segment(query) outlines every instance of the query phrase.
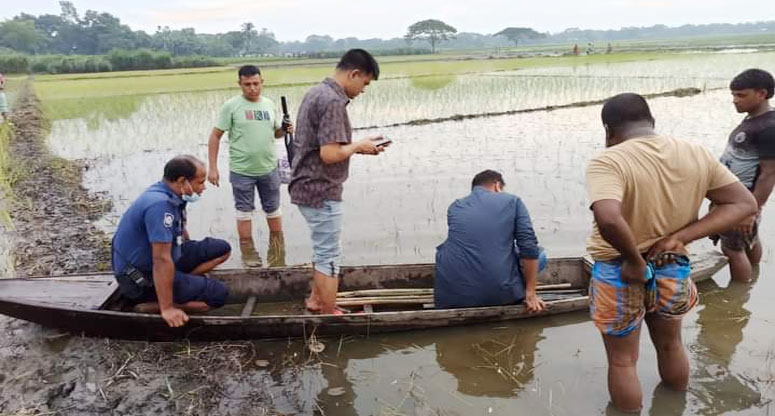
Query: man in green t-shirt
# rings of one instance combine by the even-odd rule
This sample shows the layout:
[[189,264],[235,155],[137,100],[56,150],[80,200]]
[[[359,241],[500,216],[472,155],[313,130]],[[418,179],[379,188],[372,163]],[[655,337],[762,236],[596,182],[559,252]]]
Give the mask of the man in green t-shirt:
[[217,122],[210,135],[208,144],[209,164],[208,181],[218,187],[220,177],[217,163],[220,140],[224,132],[229,131],[229,149],[230,181],[232,186],[236,212],[236,220],[243,262],[247,267],[261,267],[261,259],[255,247],[252,236],[252,218],[255,208],[255,190],[258,191],[262,208],[265,213],[270,232],[268,260],[270,266],[284,266],[284,244],[280,206],[280,180],[277,170],[277,158],[275,152],[275,139],[283,137],[286,130],[292,134],[293,128],[292,124],[283,125],[277,115],[277,110],[273,101],[261,95],[263,84],[263,79],[258,68],[252,65],[245,65],[238,70],[238,81],[243,93],[228,100],[221,108]]

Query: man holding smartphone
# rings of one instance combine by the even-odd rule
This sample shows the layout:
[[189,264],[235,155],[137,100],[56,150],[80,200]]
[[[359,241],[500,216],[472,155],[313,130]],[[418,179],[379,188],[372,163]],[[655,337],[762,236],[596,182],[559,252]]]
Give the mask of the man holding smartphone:
[[387,143],[378,144],[381,136],[368,137],[356,142],[352,142],[352,131],[346,107],[352,99],[362,93],[372,80],[377,80],[379,76],[379,64],[366,50],[352,49],[344,54],[337,65],[335,74],[310,90],[305,96],[298,111],[291,182],[288,186],[292,204],[296,204],[310,227],[314,254],[313,258],[314,272],[312,290],[306,305],[309,310],[325,314],[342,314],[335,305],[341,257],[342,199],[343,185],[348,176],[350,158],[354,153],[376,155],[385,150]]

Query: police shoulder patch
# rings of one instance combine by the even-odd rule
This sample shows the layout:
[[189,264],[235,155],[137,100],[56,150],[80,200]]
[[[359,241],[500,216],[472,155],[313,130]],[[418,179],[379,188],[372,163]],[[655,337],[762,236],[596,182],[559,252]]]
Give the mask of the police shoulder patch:
[[174,218],[175,218],[173,214],[169,212],[165,212],[164,216],[163,223],[165,227],[170,228],[172,227],[174,222]]

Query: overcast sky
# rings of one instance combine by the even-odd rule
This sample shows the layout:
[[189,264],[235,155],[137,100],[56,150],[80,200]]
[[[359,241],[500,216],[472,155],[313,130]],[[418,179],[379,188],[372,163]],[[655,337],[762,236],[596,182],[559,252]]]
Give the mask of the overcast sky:
[[[74,0],[80,14],[89,9],[109,12],[134,29],[153,33],[158,25],[167,25],[174,29],[193,27],[197,32],[218,33],[238,29],[241,23],[251,21],[259,28],[266,27],[282,41],[302,40],[311,34],[328,34],[335,38],[352,36],[360,38],[389,38],[402,36],[409,25],[419,20],[432,18],[442,20],[461,31],[489,34],[510,26],[527,26],[543,32],[558,32],[570,27],[598,29],[617,29],[624,26],[676,25],[711,23],[734,23],[775,19],[775,4],[769,0],[565,0],[370,0],[168,0],[142,0],[120,1]],[[0,19],[7,19],[24,12],[31,14],[60,14],[57,0],[3,0],[0,9]]]

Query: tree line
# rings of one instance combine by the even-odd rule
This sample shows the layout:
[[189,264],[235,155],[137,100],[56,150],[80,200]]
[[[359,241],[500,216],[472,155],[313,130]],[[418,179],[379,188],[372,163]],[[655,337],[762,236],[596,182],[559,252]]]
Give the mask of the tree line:
[[617,30],[586,30],[571,28],[556,34],[541,33],[529,27],[508,27],[493,34],[462,32],[445,22],[433,19],[419,21],[411,25],[404,36],[390,39],[360,39],[353,37],[338,39],[325,35],[310,35],[303,41],[280,42],[270,30],[246,21],[236,30],[215,34],[197,33],[194,28],[172,29],[161,25],[151,34],[141,30],[134,30],[109,13],[90,10],[80,13],[71,1],[60,1],[60,13],[35,16],[23,13],[0,23],[0,72],[40,72],[59,73],[208,66],[216,65],[223,61],[213,59],[252,56],[296,56],[332,58],[351,48],[364,48],[378,55],[400,55],[434,53],[442,46],[448,49],[481,49],[535,43],[573,43],[737,33],[775,33],[775,21],[733,24],[687,25],[676,27],[657,25],[646,27],[628,27]]
[[155,33],[149,34],[141,30],[134,31],[128,25],[122,24],[119,18],[108,13],[88,10],[81,15],[71,1],[60,1],[61,11],[59,15],[47,14],[36,16],[24,13],[0,23],[0,46],[18,52],[33,54],[66,54],[89,55],[106,54],[115,49],[131,50],[144,48],[169,53],[176,56],[197,55],[224,57],[276,53],[279,43],[273,34],[265,28],[259,31],[253,23],[246,22],[237,30],[219,34],[201,34],[190,28],[175,30],[165,26],[158,26]]
[[71,1],[59,1],[61,13],[36,16],[24,13],[0,23],[0,53],[18,52],[32,54],[96,55],[106,54],[115,49],[131,50],[144,49],[168,53],[174,56],[202,55],[212,57],[231,57],[265,55],[322,55],[326,52],[338,52],[357,47],[372,50],[392,50],[405,53],[433,53],[441,43],[448,49],[466,49],[509,46],[523,43],[607,41],[626,39],[638,39],[731,33],[775,33],[775,21],[735,24],[685,25],[673,28],[662,25],[646,27],[628,27],[617,30],[586,30],[571,28],[556,34],[540,33],[528,27],[509,27],[493,34],[462,33],[447,23],[432,19],[420,21],[410,26],[405,36],[388,39],[360,39],[352,37],[336,39],[326,35],[310,35],[303,41],[280,42],[268,28],[258,28],[253,22],[245,22],[236,30],[215,34],[197,33],[194,28],[172,29],[166,26],[159,26],[154,33],[134,30],[109,13],[89,10],[81,14]]

